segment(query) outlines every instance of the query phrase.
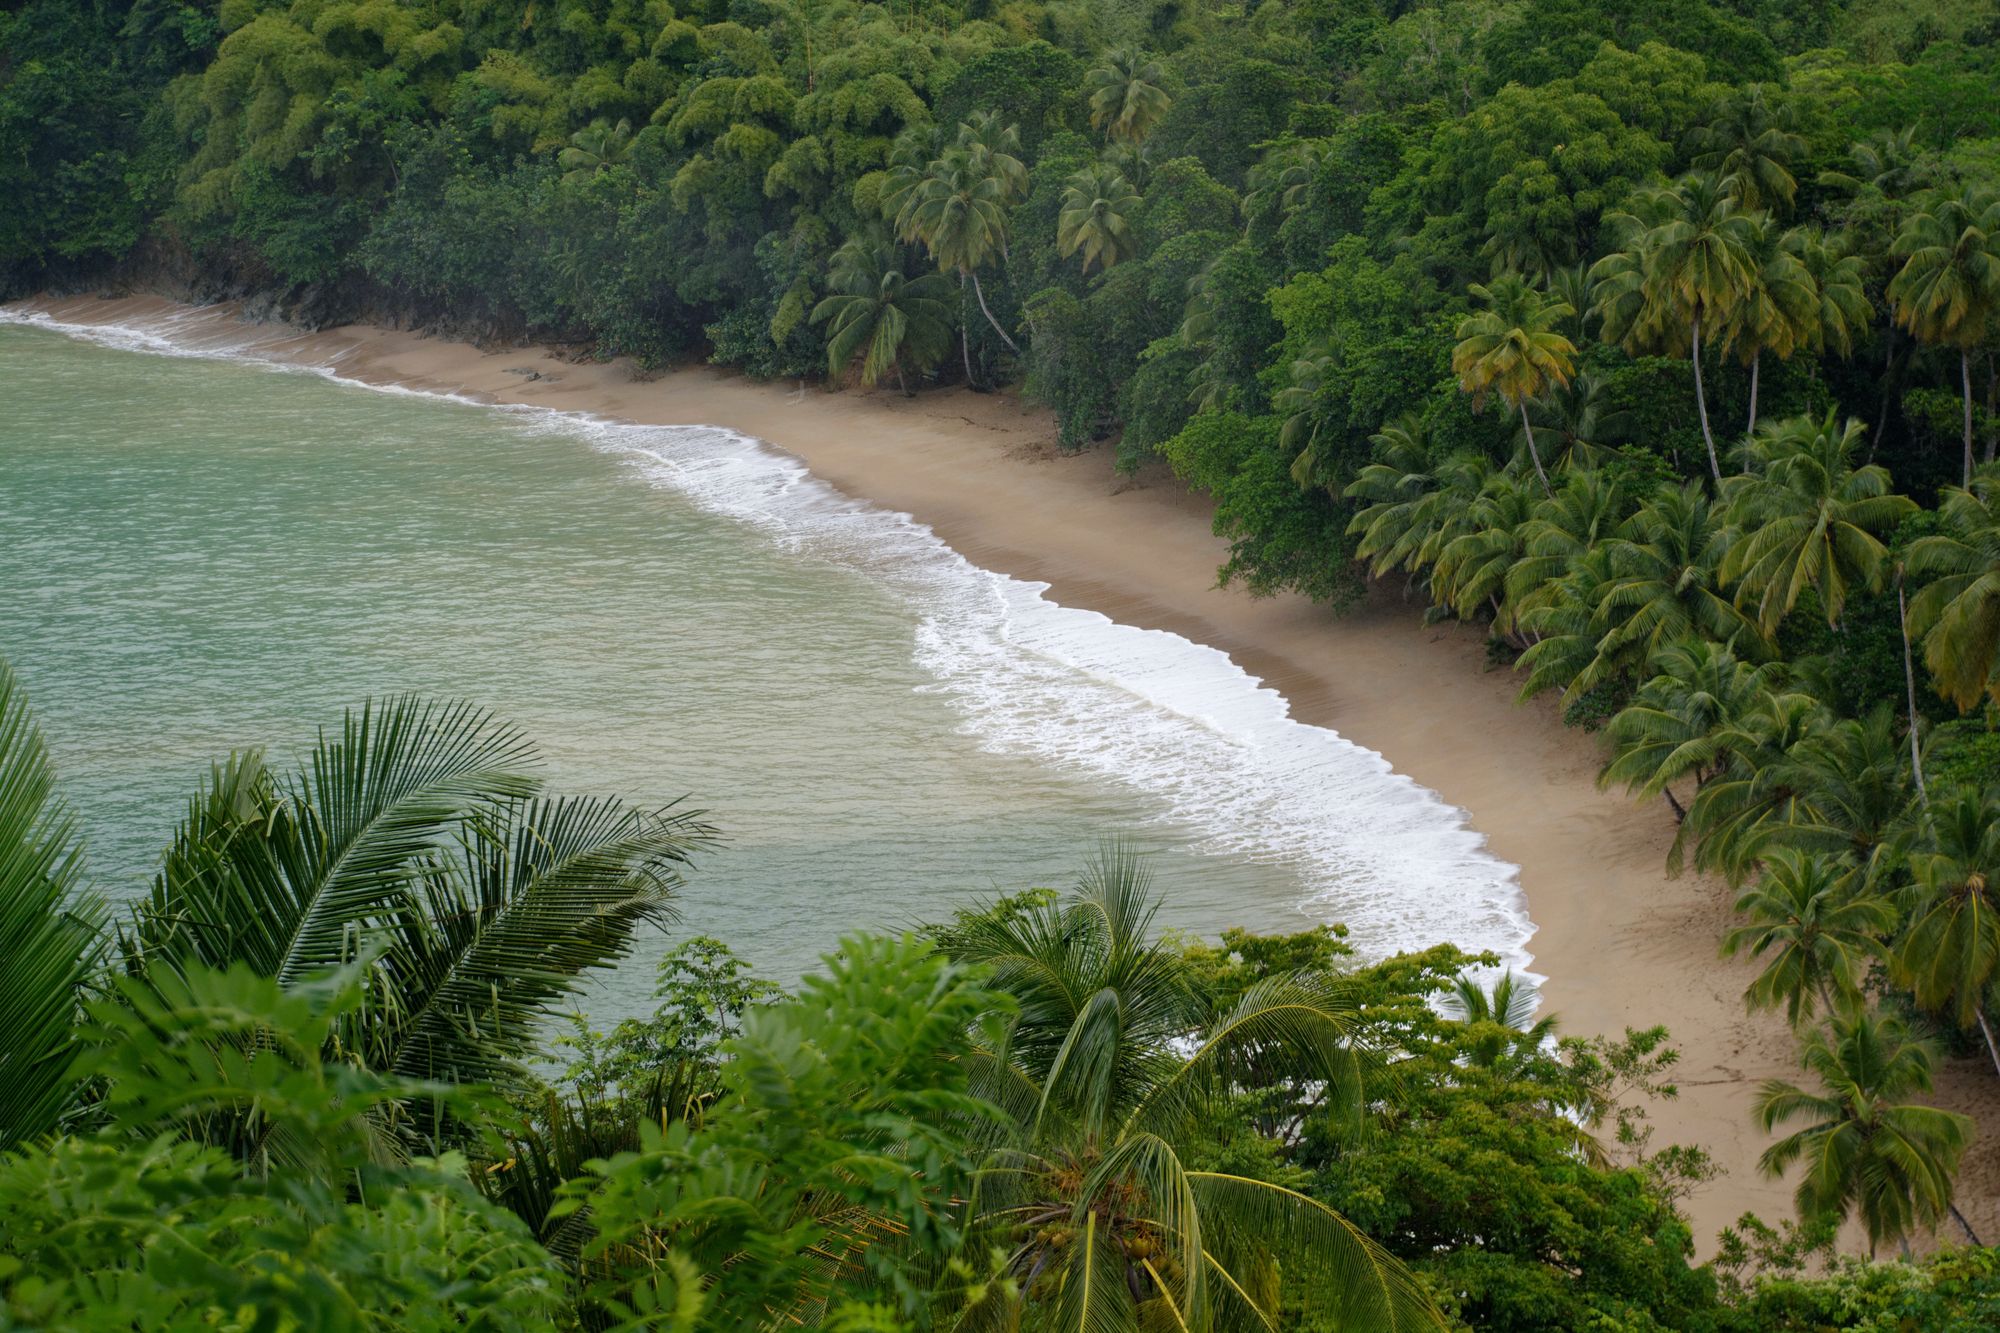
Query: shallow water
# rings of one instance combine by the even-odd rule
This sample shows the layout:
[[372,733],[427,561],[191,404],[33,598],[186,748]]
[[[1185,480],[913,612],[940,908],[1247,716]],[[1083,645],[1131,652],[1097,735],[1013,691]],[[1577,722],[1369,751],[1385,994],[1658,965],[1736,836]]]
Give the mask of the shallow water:
[[[1148,850],[1170,925],[1212,934],[1230,923],[1272,930],[1343,919],[1368,955],[1446,938],[1518,959],[1527,928],[1510,868],[1488,856],[1459,813],[1330,732],[1290,722],[1283,703],[1215,651],[1047,602],[1040,587],[973,568],[908,519],[843,500],[776,451],[714,428],[643,428],[359,387],[217,354],[175,355],[170,329],[65,333],[11,316],[0,322],[0,646],[25,680],[89,840],[94,876],[121,897],[138,892],[206,761],[240,745],[293,754],[349,702],[403,689],[470,698],[521,724],[540,743],[553,785],[659,803],[685,795],[726,832],[684,894],[681,932],[721,935],[773,977],[793,977],[848,930],[909,925],[995,891],[1064,882],[1105,835],[1126,836]],[[591,1002],[604,1019],[641,1006],[661,942],[652,940]]]

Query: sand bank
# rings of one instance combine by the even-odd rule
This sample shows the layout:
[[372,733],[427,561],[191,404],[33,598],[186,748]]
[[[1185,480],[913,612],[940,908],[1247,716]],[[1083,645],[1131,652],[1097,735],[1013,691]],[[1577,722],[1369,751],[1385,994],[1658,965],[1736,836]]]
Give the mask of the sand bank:
[[[1258,600],[1214,585],[1226,545],[1210,532],[1209,505],[1158,471],[1134,481],[1114,477],[1106,453],[1058,454],[1051,416],[1006,394],[828,392],[814,385],[767,385],[706,367],[643,379],[626,362],[573,364],[537,347],[492,350],[362,325],[305,335],[279,326],[246,327],[230,305],[194,311],[152,297],[50,301],[36,306],[63,322],[152,325],[171,318],[177,340],[253,347],[258,356],[332,368],[345,377],[656,424],[715,424],[757,437],[793,454],[842,492],[912,514],[976,564],[1049,585],[1055,600],[1216,646],[1285,694],[1297,716],[1384,754],[1396,768],[1466,810],[1497,856],[1518,866],[1537,933],[1529,944],[1563,1031],[1589,1035],[1665,1023],[1682,1053],[1678,1100],[1654,1107],[1655,1143],[1702,1144],[1726,1174],[1695,1192],[1687,1206],[1706,1251],[1716,1230],[1752,1208],[1771,1221],[1791,1215],[1789,1189],[1759,1177],[1754,1164],[1767,1139],[1750,1124],[1751,1094],[1763,1078],[1795,1076],[1794,1043],[1778,1019],[1746,1016],[1740,997],[1751,970],[1716,957],[1730,902],[1722,885],[1697,877],[1667,878],[1662,867],[1672,828],[1667,810],[1597,790],[1598,742],[1561,726],[1548,704],[1516,705],[1513,675],[1485,667],[1482,635],[1459,627],[1422,627],[1419,606],[1384,590],[1363,610],[1339,617],[1294,596]],[[2000,1119],[1992,1071],[1969,1059],[1947,1067],[1939,1100],[1980,1117],[1984,1131],[1961,1178],[1961,1206],[1986,1240],[2000,1239]]]

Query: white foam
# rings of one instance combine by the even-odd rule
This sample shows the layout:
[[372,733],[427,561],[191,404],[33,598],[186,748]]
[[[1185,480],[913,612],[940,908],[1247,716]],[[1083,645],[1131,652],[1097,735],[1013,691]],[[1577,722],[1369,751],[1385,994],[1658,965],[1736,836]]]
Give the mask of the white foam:
[[[1449,940],[1470,951],[1490,950],[1516,971],[1527,972],[1532,926],[1514,867],[1491,855],[1463,812],[1394,770],[1382,755],[1291,717],[1288,702],[1221,652],[1175,634],[1130,626],[1048,599],[1047,587],[975,567],[914,518],[844,498],[794,458],[751,438],[716,427],[646,427],[546,408],[496,408],[535,428],[576,436],[628,456],[653,483],[670,487],[706,510],[751,526],[788,550],[864,572],[903,598],[917,619],[916,660],[964,717],[963,730],[983,746],[1141,792],[1165,822],[1199,832],[1198,849],[1282,865],[1306,888],[1300,909],[1316,919],[1347,922],[1358,950],[1369,958]],[[147,327],[63,324],[43,314],[0,310],[0,323],[32,324],[111,346],[170,355],[228,359],[312,372],[349,385],[336,366],[299,366],[258,353],[253,332],[237,340],[217,332],[213,317],[167,316]],[[472,401],[459,396],[364,384],[380,391]]]

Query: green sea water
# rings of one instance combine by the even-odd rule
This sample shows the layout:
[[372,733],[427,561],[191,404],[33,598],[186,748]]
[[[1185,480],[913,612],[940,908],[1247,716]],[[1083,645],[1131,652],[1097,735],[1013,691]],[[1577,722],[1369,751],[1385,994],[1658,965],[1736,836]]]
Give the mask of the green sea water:
[[[246,745],[291,757],[349,703],[410,690],[471,699],[518,723],[539,743],[551,785],[657,803],[684,797],[724,831],[726,845],[703,859],[682,900],[679,933],[718,934],[772,977],[794,977],[846,932],[933,920],[969,899],[1036,884],[1063,884],[1106,835],[1128,835],[1148,850],[1171,924],[1211,932],[1226,924],[1300,927],[1309,871],[1255,846],[1227,847],[1177,814],[1173,798],[1039,746],[1007,745],[935,668],[939,621],[879,566],[899,556],[873,537],[849,560],[774,528],[755,503],[732,515],[690,497],[691,476],[722,485],[742,452],[667,464],[585,427],[440,399],[375,392],[306,373],[98,345],[43,328],[0,323],[0,648],[24,680],[88,842],[91,876],[115,899],[141,892],[187,796],[210,760]],[[590,1002],[604,1019],[642,1007],[663,941],[653,938]],[[770,511],[792,486],[756,479]]]

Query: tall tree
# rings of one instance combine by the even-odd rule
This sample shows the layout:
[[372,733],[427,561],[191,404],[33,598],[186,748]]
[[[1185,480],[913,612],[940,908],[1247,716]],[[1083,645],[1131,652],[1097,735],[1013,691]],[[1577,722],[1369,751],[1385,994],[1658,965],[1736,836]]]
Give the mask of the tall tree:
[[1910,602],[1908,623],[1912,633],[1922,634],[1926,662],[1938,691],[1966,712],[1983,696],[2000,703],[2000,464],[1983,465],[1966,488],[1947,489],[1939,509],[1942,530],[1913,542],[1905,560],[1912,576],[1928,580]]
[[1519,414],[1533,464],[1546,494],[1553,490],[1538,452],[1526,406],[1551,386],[1567,385],[1574,372],[1576,348],[1556,327],[1573,313],[1569,306],[1550,302],[1518,275],[1509,273],[1484,286],[1473,284],[1468,291],[1488,308],[1466,317],[1457,327],[1452,370],[1477,406],[1489,392],[1496,393]]
[[1851,588],[1878,589],[1890,564],[1883,537],[1917,507],[1906,497],[1890,493],[1891,477],[1880,465],[1854,466],[1865,428],[1853,418],[1838,426],[1831,410],[1822,420],[1804,416],[1769,423],[1743,447],[1752,470],[1731,480],[1726,491],[1729,518],[1737,534],[1720,567],[1725,582],[1740,584],[1739,601],[1755,601],[1758,621],[1766,634],[1772,634],[1808,588],[1815,590],[1829,625],[1837,624]]
[[957,273],[962,285],[969,281],[985,319],[1010,350],[1018,354],[1020,348],[992,314],[977,274],[997,255],[1004,255],[1008,231],[1007,207],[1014,190],[1011,176],[990,153],[980,148],[953,145],[936,158],[903,189],[895,219],[896,230],[902,239],[922,241],[942,270]]
[[1755,222],[1722,180],[1711,174],[1693,174],[1667,186],[1641,192],[1630,212],[1606,218],[1621,234],[1620,248],[1592,266],[1593,297],[1606,339],[1638,354],[1686,345],[1693,368],[1698,412],[1713,478],[1719,486],[1723,475],[1707,408],[1702,366],[1704,332],[1726,327],[1746,294]]
[[953,303],[949,284],[939,272],[908,278],[894,243],[881,236],[852,238],[835,252],[828,277],[836,292],[822,299],[812,311],[812,322],[828,322],[828,372],[836,376],[853,372],[862,384],[871,386],[891,372],[906,395],[910,394],[904,368],[906,360],[920,370],[936,363],[949,346]]
[[1909,857],[1915,883],[1908,893],[1908,922],[1894,959],[1897,980],[1909,986],[1919,1005],[1951,1018],[1961,1029],[1978,1028],[1999,1073],[2000,1047],[1985,1011],[2000,971],[2000,793],[1963,788],[1936,804],[1925,817],[1925,840]]
[[1745,991],[1745,1002],[1752,1009],[1782,1007],[1795,1029],[1822,1008],[1829,1014],[1858,995],[1863,966],[1880,952],[1879,938],[1895,923],[1895,912],[1888,900],[1867,893],[1861,870],[1843,859],[1782,848],[1769,854],[1761,880],[1737,899],[1734,910],[1749,922],[1726,933],[1721,950],[1726,957],[1745,951],[1766,962],[1763,970]]
[[1723,349],[1736,355],[1749,369],[1749,403],[1746,433],[1754,433],[1757,423],[1761,362],[1766,351],[1785,361],[1798,351],[1815,346],[1819,338],[1819,290],[1801,255],[1805,238],[1801,232],[1784,230],[1767,214],[1754,215],[1745,246],[1745,288],[1720,338]]
[[1971,352],[1989,338],[2000,303],[2000,192],[1969,185],[1956,192],[1930,191],[1921,197],[1894,240],[1891,253],[1905,261],[1887,287],[1895,319],[1921,342],[1957,348],[1960,363],[1963,419],[1963,485],[1970,486],[1974,464]]
[[1708,125],[1698,126],[1689,133],[1689,143],[1696,151],[1693,166],[1718,175],[1747,211],[1789,212],[1797,189],[1791,165],[1806,154],[1806,141],[1794,131],[1795,118],[1789,105],[1772,101],[1765,86],[1754,82],[1728,98]]
[[1089,70],[1085,80],[1092,126],[1117,141],[1135,145],[1147,138],[1165,115],[1172,101],[1164,88],[1165,76],[1161,66],[1136,48],[1124,47],[1105,52],[1100,64]]
[[1966,1116],[1903,1100],[1931,1089],[1934,1058],[1928,1045],[1912,1038],[1900,1020],[1855,1007],[1833,1017],[1829,1030],[1813,1034],[1802,1051],[1802,1067],[1814,1074],[1822,1090],[1814,1093],[1780,1080],[1767,1081],[1757,1093],[1756,1118],[1767,1132],[1798,1119],[1810,1122],[1769,1147],[1759,1159],[1763,1172],[1776,1177],[1800,1161],[1805,1169],[1794,1194],[1802,1220],[1839,1221],[1857,1213],[1868,1238],[1871,1255],[1882,1243],[1904,1241],[1914,1229],[1940,1221],[1952,1205],[1954,1175],[1973,1128]]
[[1137,254],[1137,238],[1130,223],[1141,200],[1121,171],[1101,162],[1074,173],[1066,180],[1058,220],[1057,240],[1059,253],[1065,258],[1082,252],[1082,268],[1086,276],[1094,262],[1106,270]]
[[1057,1327],[1104,1331],[1162,1327],[1272,1327],[1283,1304],[1358,1329],[1429,1329],[1443,1324],[1407,1271],[1338,1214],[1291,1188],[1189,1163],[1199,1125],[1230,1088],[1292,1080],[1347,1122],[1361,1113],[1366,1058],[1352,998],[1338,980],[1321,974],[1279,974],[1258,981],[1216,1014],[1192,984],[1185,956],[1150,937],[1156,904],[1142,867],[1129,853],[1110,852],[1066,900],[997,904],[992,910],[965,914],[941,935],[948,953],[989,969],[990,984],[1013,997],[1017,1011],[999,1045],[976,1055],[973,1087],[1010,1109],[1016,1126],[981,1167],[971,1240],[999,1245],[1030,1309]]

